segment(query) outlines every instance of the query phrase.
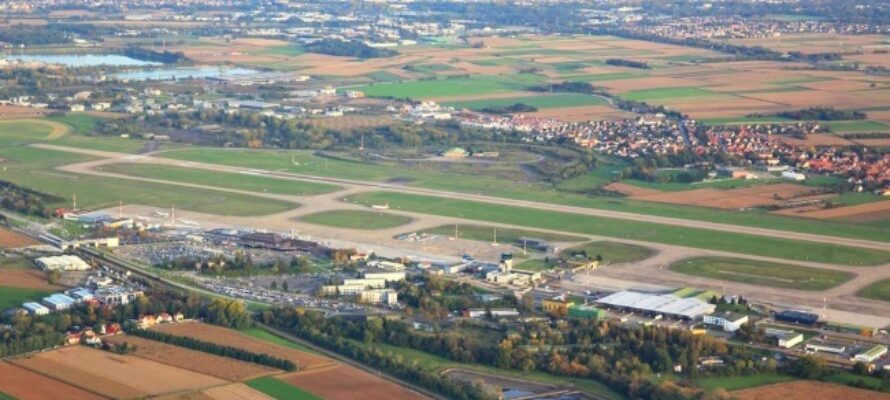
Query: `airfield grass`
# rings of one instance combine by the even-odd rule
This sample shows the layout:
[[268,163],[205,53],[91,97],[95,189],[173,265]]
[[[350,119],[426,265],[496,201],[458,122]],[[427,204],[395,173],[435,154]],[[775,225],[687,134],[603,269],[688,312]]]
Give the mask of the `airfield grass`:
[[521,103],[530,106],[540,109],[569,107],[584,106],[602,105],[607,103],[604,99],[597,97],[581,94],[557,94],[555,95],[539,95],[505,98],[472,100],[448,102],[444,102],[443,105],[460,109],[467,108],[465,109],[479,110],[487,108],[499,108]]
[[796,380],[796,378],[787,375],[783,375],[776,373],[759,373],[754,375],[724,377],[718,376],[697,379],[695,382],[699,387],[710,390],[723,389],[727,391],[733,391],[762,386],[779,383]]
[[603,261],[608,264],[628,263],[641,261],[654,255],[655,251],[649,248],[637,245],[605,241],[595,241],[567,249],[562,252],[564,253],[585,251],[589,257],[595,258],[598,255],[602,256]]
[[890,252],[868,249],[745,234],[609,218],[473,201],[441,198],[432,196],[387,192],[369,192],[348,197],[350,202],[368,205],[389,203],[391,208],[406,211],[470,219],[535,228],[604,236],[707,249],[776,257],[793,260],[855,265],[877,265],[890,261]]
[[890,279],[884,279],[886,280],[877,281],[862,289],[857,293],[858,296],[871,299],[886,301],[890,302]]
[[609,182],[613,171],[620,171],[624,167],[605,162],[589,173],[564,181],[555,186],[534,182],[512,181],[490,176],[429,171],[420,171],[398,164],[368,163],[339,159],[326,159],[309,151],[303,151],[194,148],[169,150],[158,155],[168,158],[299,174],[366,181],[381,182],[403,178],[408,186],[467,193],[477,193],[491,196],[564,205],[635,213],[815,234],[890,242],[890,229],[883,226],[830,221],[815,221],[801,218],[773,215],[760,212],[731,212],[707,208],[640,201],[617,197],[590,196],[585,193]]
[[0,310],[5,310],[14,307],[21,306],[22,303],[29,301],[38,301],[42,298],[52,294],[52,291],[37,289],[4,286],[0,286]]
[[684,274],[761,286],[802,290],[816,291],[823,290],[838,286],[852,278],[853,274],[845,272],[761,261],[718,257],[698,257],[679,261],[669,266],[670,270]]
[[703,89],[695,87],[677,87],[673,88],[660,88],[635,90],[620,94],[621,98],[634,101],[645,101],[666,99],[685,98],[697,97],[713,95],[713,92]]
[[377,97],[424,99],[440,97],[477,95],[525,90],[527,88],[540,82],[543,78],[537,75],[529,74],[516,74],[514,75],[482,75],[467,77],[444,79],[436,79],[395,83],[386,83],[356,87],[355,89],[362,91],[368,96]]
[[411,218],[401,215],[359,210],[332,210],[303,216],[300,220],[305,222],[332,227],[371,230],[386,229],[400,226],[411,222]]
[[333,185],[313,182],[292,180],[266,176],[256,176],[234,173],[213,171],[183,167],[177,167],[161,165],[122,163],[101,166],[101,171],[146,178],[212,186],[224,188],[256,192],[303,196],[310,196],[333,192],[343,188]]
[[[521,245],[520,238],[533,238],[547,241],[558,242],[578,242],[586,240],[582,237],[531,230],[506,228],[497,228],[497,240],[501,243],[508,243]],[[463,224],[457,224],[458,238],[486,242],[493,242],[495,233],[495,227],[483,225]],[[418,232],[450,237],[454,236],[455,230],[455,225],[443,225]]]
[[322,398],[314,395],[295,386],[273,377],[264,377],[255,379],[245,382],[246,385],[277,400],[322,400]]

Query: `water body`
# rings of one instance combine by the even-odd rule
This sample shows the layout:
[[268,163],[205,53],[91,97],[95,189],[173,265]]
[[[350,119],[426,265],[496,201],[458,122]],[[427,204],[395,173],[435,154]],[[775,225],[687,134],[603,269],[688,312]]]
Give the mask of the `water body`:
[[54,55],[44,54],[31,54],[13,55],[5,55],[0,57],[7,60],[15,60],[27,62],[38,62],[50,64],[57,64],[70,67],[116,66],[124,67],[129,66],[139,67],[140,66],[154,66],[161,65],[161,63],[141,60],[122,55],[112,54],[58,54]]
[[257,74],[259,71],[247,68],[231,67],[222,68],[211,66],[203,66],[201,67],[188,67],[145,70],[123,72],[113,75],[117,78],[123,80],[141,81],[150,80],[166,80],[197,79],[215,77],[245,75]]

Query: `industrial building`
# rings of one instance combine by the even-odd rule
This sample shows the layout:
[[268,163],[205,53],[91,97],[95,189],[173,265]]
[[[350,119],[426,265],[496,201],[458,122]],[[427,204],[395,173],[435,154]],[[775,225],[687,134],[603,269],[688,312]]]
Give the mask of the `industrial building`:
[[89,291],[85,289],[81,288],[76,288],[78,289],[73,289],[66,292],[67,295],[79,302],[84,302],[89,301],[94,299],[93,294]]
[[784,310],[774,314],[774,318],[778,321],[790,322],[795,323],[801,324],[812,325],[818,322],[819,317],[817,314],[794,310]]
[[462,313],[465,318],[482,318],[487,316],[489,310],[492,317],[513,317],[521,315],[518,310],[512,308],[506,309],[493,309],[487,310],[483,308],[475,308],[471,309],[467,309]]
[[62,256],[42,257],[35,260],[37,264],[47,271],[82,271],[91,269],[91,266],[77,256],[69,255],[64,255]]
[[845,353],[847,349],[845,345],[839,343],[835,343],[818,341],[811,341],[805,344],[805,350],[809,352],[819,352],[835,354],[841,354]]
[[876,345],[863,352],[855,355],[853,359],[858,362],[871,363],[879,359],[887,354],[888,350],[887,346],[881,345]]
[[393,282],[398,281],[405,280],[407,274],[403,271],[399,271],[397,272],[394,271],[390,272],[365,272],[362,276],[366,279],[382,279],[388,282],[393,280]]
[[34,302],[27,302],[23,304],[23,308],[31,315],[40,316],[49,314],[50,309],[38,303]]
[[398,301],[398,293],[392,289],[372,289],[361,292],[360,297],[361,301],[367,303],[378,304],[395,305]]
[[705,302],[697,298],[681,298],[670,294],[660,295],[626,291],[620,291],[604,297],[595,301],[595,303],[612,308],[635,312],[640,312],[652,315],[659,315],[679,319],[693,320],[714,312],[716,305]]
[[726,332],[734,332],[740,328],[743,325],[749,321],[749,317],[747,315],[727,312],[725,313],[709,315],[703,315],[702,322],[707,325],[717,326]]
[[568,308],[568,317],[573,318],[595,320],[603,319],[606,315],[605,310],[600,309],[595,307],[591,305],[573,305]]
[[802,343],[804,338],[802,334],[794,331],[771,328],[767,328],[765,331],[765,336],[774,339],[778,347],[785,348],[790,348]]
[[54,294],[49,296],[42,299],[42,303],[51,310],[56,311],[66,310],[70,308],[78,302],[74,299],[64,294]]

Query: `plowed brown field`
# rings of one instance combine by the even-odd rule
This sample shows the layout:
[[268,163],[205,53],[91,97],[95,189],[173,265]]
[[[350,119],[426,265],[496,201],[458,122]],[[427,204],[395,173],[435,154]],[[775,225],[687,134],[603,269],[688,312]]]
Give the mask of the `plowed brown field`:
[[28,237],[5,228],[0,227],[0,248],[5,249],[18,248],[30,246],[39,245],[40,243]]
[[20,400],[53,400],[63,398],[73,400],[100,400],[105,398],[100,396],[45,376],[5,362],[0,362],[0,391]]
[[204,391],[203,394],[214,400],[274,400],[273,398],[251,388],[243,384],[235,384],[209,389]]
[[890,395],[873,391],[814,381],[794,381],[731,392],[733,396],[742,400],[810,400],[814,399],[825,400],[887,400]]
[[281,377],[285,381],[328,400],[352,400],[357,398],[356,391],[361,391],[361,400],[399,400],[426,399],[426,397],[420,394],[354,367],[347,365],[338,365],[334,367],[296,373]]

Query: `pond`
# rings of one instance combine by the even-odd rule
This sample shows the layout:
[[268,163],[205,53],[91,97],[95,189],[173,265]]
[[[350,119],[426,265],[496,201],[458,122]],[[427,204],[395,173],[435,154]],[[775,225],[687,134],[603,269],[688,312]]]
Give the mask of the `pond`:
[[56,64],[72,67],[115,66],[152,66],[161,65],[161,63],[141,60],[122,55],[114,54],[22,54],[18,55],[8,54],[0,57],[7,60],[15,60],[27,62],[40,62],[50,64]]
[[216,77],[244,75],[249,75],[258,73],[259,71],[247,68],[229,67],[202,66],[200,67],[186,67],[131,71],[119,73],[114,75],[117,79],[126,80],[140,81],[149,80],[165,80],[196,79]]

